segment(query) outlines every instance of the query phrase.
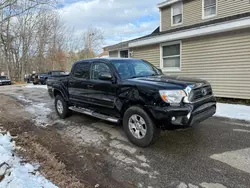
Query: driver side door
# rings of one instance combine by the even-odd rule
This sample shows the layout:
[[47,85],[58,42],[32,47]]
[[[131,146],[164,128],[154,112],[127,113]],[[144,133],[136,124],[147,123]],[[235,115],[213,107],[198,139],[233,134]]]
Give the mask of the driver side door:
[[116,96],[116,84],[111,81],[113,80],[101,80],[100,78],[100,74],[102,73],[109,72],[112,76],[113,74],[111,68],[108,63],[100,61],[94,61],[91,66],[90,77],[89,91],[92,95],[91,100],[92,98],[92,104],[104,113],[113,113],[114,111],[115,105],[114,107]]

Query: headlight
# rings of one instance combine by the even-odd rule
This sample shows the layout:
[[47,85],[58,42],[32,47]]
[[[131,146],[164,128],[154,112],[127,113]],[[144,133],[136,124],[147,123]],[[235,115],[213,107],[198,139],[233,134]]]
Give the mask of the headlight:
[[185,98],[186,94],[183,90],[160,90],[159,93],[163,101],[171,104],[176,104],[180,103],[184,96]]

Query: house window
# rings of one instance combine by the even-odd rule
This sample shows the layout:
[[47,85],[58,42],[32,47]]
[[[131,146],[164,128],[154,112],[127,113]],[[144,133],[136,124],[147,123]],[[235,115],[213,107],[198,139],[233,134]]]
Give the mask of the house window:
[[120,58],[128,58],[129,57],[129,53],[128,50],[122,50],[124,51],[120,51]]
[[166,71],[180,71],[181,69],[181,43],[179,42],[174,42],[176,43],[163,44],[161,48],[162,52],[161,51],[162,57],[162,59],[161,68]]
[[172,16],[171,21],[172,26],[178,25],[182,24],[183,16],[183,4],[184,3],[181,2],[177,3],[173,5],[172,4],[171,13]]
[[216,16],[217,7],[217,3],[216,1],[218,0],[203,0],[203,19],[210,18]]

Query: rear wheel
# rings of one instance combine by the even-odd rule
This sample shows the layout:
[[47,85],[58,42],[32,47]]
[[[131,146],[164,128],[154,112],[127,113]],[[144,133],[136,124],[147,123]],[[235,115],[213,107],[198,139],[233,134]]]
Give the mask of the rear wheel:
[[159,137],[160,133],[160,129],[156,127],[154,122],[150,116],[141,108],[137,106],[133,106],[128,109],[127,110],[124,115],[123,120],[123,124],[124,130],[129,140],[134,144],[140,147],[146,147],[155,142],[158,137]]
[[72,112],[68,109],[68,105],[67,103],[63,98],[61,95],[57,95],[55,99],[55,108],[58,116],[62,119],[66,118],[67,117],[72,113],[69,112]]

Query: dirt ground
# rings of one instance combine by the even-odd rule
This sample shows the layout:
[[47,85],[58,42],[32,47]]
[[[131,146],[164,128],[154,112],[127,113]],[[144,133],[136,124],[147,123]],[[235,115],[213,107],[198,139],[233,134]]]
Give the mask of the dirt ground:
[[55,113],[53,100],[48,95],[46,88],[38,86],[27,85],[29,86],[8,86],[0,87],[0,126],[10,131],[12,135],[17,136],[16,143],[20,147],[16,152],[25,159],[32,162],[39,162],[42,174],[61,188],[72,187],[131,188],[135,187],[144,188],[249,188],[250,182],[250,123],[242,121],[213,117],[192,128],[173,131],[162,132],[159,140],[153,145],[147,148],[139,148],[131,144],[126,138],[121,126],[102,121],[98,119],[76,113],[64,120],[60,120]]
[[40,128],[33,125],[33,122],[30,121],[31,117],[29,113],[23,111],[23,104],[10,97],[4,95],[0,95],[0,125],[9,131],[12,136],[17,136],[16,140],[17,144],[21,148],[16,152],[26,159],[32,162],[38,162],[41,166],[40,170],[42,171],[44,176],[60,187],[70,187],[74,188],[81,187],[92,187],[99,185],[99,187],[108,187],[113,188],[122,187],[123,185],[109,178],[107,169],[105,167],[106,165],[102,158],[101,154],[96,155],[96,151],[94,149],[77,146],[69,139],[65,139],[52,128],[50,127],[44,128]]

